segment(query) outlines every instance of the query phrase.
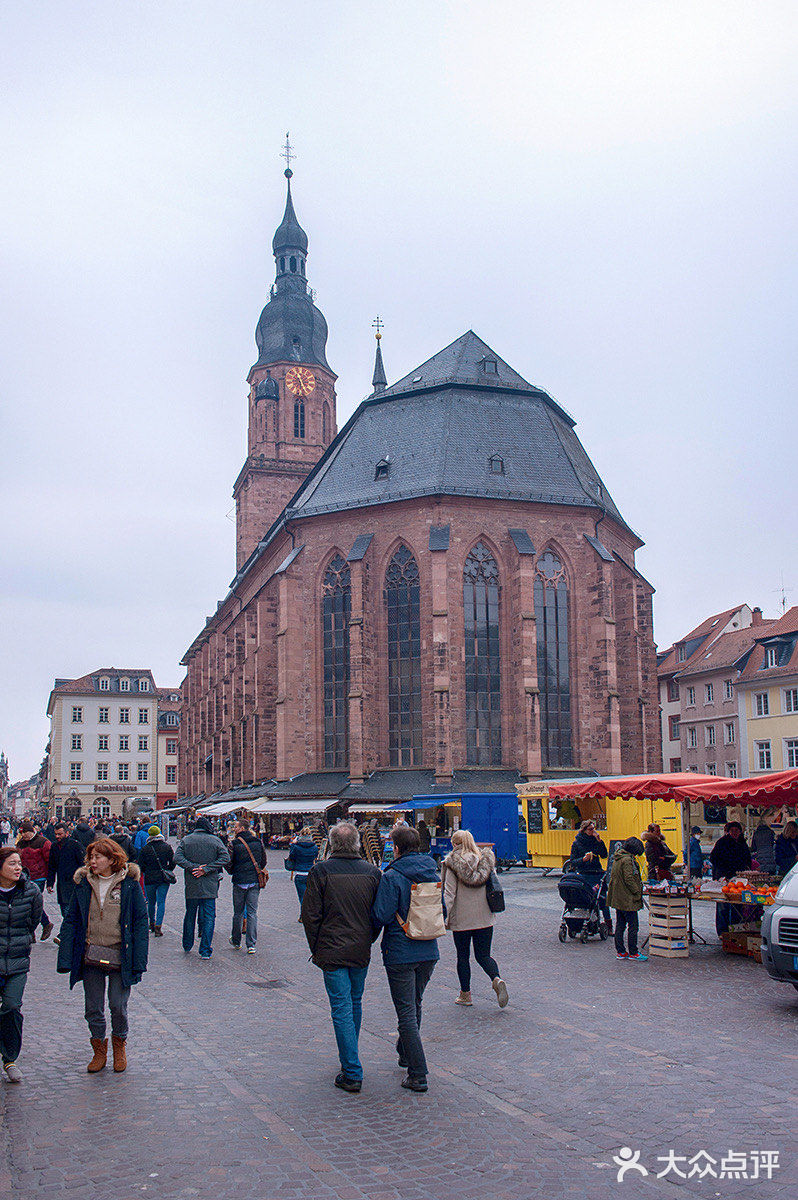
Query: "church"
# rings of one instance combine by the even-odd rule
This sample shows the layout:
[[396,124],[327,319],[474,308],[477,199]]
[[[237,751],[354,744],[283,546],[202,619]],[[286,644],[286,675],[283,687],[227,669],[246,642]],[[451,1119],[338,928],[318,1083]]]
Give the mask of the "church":
[[307,279],[308,238],[296,217],[288,166],[285,214],[274,236],[275,280],[256,328],[257,360],[249,374],[247,457],[233,488],[236,504],[236,574],[225,597],[186,650],[179,786],[183,796],[209,795],[256,783],[269,783],[269,793],[386,801],[434,791],[506,791],[525,779],[654,771],[661,768],[651,586],[635,568],[635,553],[643,544],[621,515],[577,436],[573,419],[542,389],[529,383],[471,330],[388,386],[378,332],[372,392],[338,431],[334,374],[326,358],[327,326]]

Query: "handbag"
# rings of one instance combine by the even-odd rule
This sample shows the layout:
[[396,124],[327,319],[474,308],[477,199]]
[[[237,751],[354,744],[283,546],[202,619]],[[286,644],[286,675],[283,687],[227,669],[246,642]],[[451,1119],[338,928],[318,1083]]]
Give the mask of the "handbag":
[[177,880],[175,872],[164,867],[161,862],[156,850],[153,847],[153,852],[157,861],[158,865],[163,881],[168,885],[176,884]]
[[83,960],[84,966],[97,968],[107,973],[121,970],[121,946],[115,946],[109,947],[90,944],[86,943]]
[[488,879],[485,885],[487,903],[491,913],[499,913],[505,911],[505,898],[503,890],[496,871],[492,870]]
[[255,869],[259,888],[265,888],[269,878],[268,870],[264,868],[259,867],[255,861],[254,856],[248,843],[242,838],[239,837],[235,839],[241,842],[245,847]]

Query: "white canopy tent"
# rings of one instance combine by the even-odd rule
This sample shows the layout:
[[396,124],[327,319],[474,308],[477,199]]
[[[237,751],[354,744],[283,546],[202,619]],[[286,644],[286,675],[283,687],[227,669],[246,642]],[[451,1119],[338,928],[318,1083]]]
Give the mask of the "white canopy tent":
[[390,800],[385,804],[373,803],[351,804],[348,809],[348,813],[361,815],[369,813],[380,814],[386,813],[390,811],[411,811],[412,805],[406,807],[393,804]]
[[[298,798],[294,800],[286,799],[274,800],[266,798],[246,806],[247,811],[264,815],[277,815],[322,813],[336,804],[338,800],[329,798],[321,799],[308,799]],[[239,801],[238,808],[242,807]]]

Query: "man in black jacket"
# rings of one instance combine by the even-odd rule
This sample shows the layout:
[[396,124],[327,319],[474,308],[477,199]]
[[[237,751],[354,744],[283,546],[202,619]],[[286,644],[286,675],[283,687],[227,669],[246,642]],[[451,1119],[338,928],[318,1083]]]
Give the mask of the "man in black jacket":
[[51,845],[46,882],[47,890],[51,894],[55,885],[57,901],[63,918],[66,914],[74,889],[74,874],[85,862],[85,849],[74,836],[70,836],[64,824],[60,822],[55,825],[54,839]]
[[77,840],[82,845],[85,850],[91,842],[95,840],[95,832],[85,819],[81,818],[75,825],[71,836]]
[[360,1092],[364,1073],[358,1055],[358,1042],[362,1012],[362,999],[374,936],[370,914],[381,876],[379,869],[365,862],[359,855],[360,835],[353,824],[342,822],[331,827],[329,834],[330,858],[314,865],[309,872],[301,912],[301,918],[312,954],[312,961],[323,970],[342,1070],[335,1078],[335,1085],[346,1092]]
[[233,835],[228,842],[230,860],[224,869],[232,875],[233,908],[232,932],[229,941],[235,950],[240,948],[244,918],[246,914],[246,926],[245,937],[247,953],[254,954],[257,938],[257,913],[260,890],[257,871],[266,867],[266,853],[261,839],[252,833],[249,818],[239,817],[235,822]]

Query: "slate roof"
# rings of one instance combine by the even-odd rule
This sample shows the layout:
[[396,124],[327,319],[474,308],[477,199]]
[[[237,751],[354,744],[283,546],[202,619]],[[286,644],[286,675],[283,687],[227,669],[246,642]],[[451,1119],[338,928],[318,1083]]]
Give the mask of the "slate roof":
[[[741,674],[739,683],[757,683],[798,674],[798,606],[794,606],[779,619],[756,627],[757,643]],[[781,661],[777,667],[765,667],[765,647],[769,644],[778,644],[775,639],[781,639]]]
[[710,644],[709,649],[700,648],[691,658],[689,664],[682,664],[678,674],[681,679],[734,666],[755,644],[757,637],[773,622],[764,622],[757,626],[751,626],[723,634]]
[[304,253],[308,251],[308,239],[307,235],[300,225],[296,216],[292,200],[290,180],[291,176],[286,172],[288,181],[285,211],[282,220],[275,233],[272,245],[274,255],[276,256],[283,252],[297,249]]
[[[286,512],[293,518],[374,505],[425,495],[461,495],[602,509],[625,525],[621,516],[574,431],[574,422],[549,395],[523,379],[471,330],[395,384],[363,401],[293,498]],[[387,456],[392,464],[386,478],[374,479],[376,463]],[[489,458],[498,455],[503,461],[503,473],[491,472]],[[495,373],[485,373],[481,364],[486,360],[497,364]]]

